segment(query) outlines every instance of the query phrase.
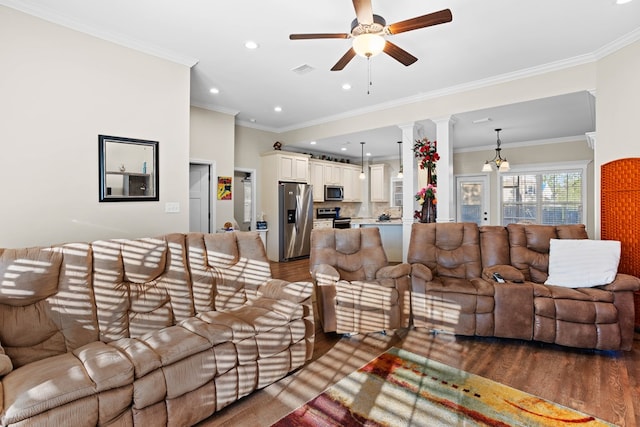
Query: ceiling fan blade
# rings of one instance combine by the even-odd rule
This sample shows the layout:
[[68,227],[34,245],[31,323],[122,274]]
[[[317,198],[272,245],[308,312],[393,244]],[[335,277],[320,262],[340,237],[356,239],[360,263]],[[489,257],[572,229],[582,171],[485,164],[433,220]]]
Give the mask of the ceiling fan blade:
[[372,9],[371,0],[352,0],[353,4],[356,14],[357,20],[359,24],[373,24],[373,13]]
[[339,71],[343,69],[356,55],[355,49],[351,48],[340,58],[340,59],[331,69],[331,71]]
[[403,49],[392,43],[387,40],[384,47],[383,51],[404,65],[408,66],[416,62],[418,59]]
[[452,14],[449,8],[440,11],[395,23],[388,26],[388,32],[391,34],[396,34],[444,23],[451,22],[452,20]]
[[350,34],[344,33],[318,33],[316,34],[290,34],[289,38],[292,40],[315,39],[346,39],[350,37]]

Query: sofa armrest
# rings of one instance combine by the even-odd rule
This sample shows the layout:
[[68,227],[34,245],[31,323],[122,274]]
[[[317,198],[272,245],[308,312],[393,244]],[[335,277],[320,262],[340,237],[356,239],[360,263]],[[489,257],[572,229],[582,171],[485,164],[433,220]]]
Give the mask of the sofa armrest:
[[421,279],[428,282],[433,280],[433,273],[428,267],[423,264],[417,263],[413,263],[415,264],[411,264],[411,276]]
[[9,373],[13,370],[13,367],[11,359],[5,353],[3,348],[0,343],[0,377],[1,377]]
[[384,279],[388,278],[395,279],[402,277],[411,275],[411,265],[405,263],[396,265],[383,267],[376,272],[376,279]]
[[640,278],[631,275],[618,273],[615,278],[614,281],[609,284],[599,287],[602,289],[610,291],[636,291],[640,290]]
[[340,275],[338,271],[332,266],[327,264],[319,264],[311,271],[311,275],[318,285],[334,284],[340,279]]
[[313,284],[310,282],[290,282],[279,279],[270,279],[259,287],[258,292],[258,296],[279,300],[286,300],[295,303],[300,303],[311,297],[313,288]]
[[510,265],[496,265],[489,267],[485,267],[482,272],[482,277],[487,280],[493,281],[493,273],[499,273],[505,280],[510,281],[520,282],[524,281],[524,275],[521,271],[514,267]]

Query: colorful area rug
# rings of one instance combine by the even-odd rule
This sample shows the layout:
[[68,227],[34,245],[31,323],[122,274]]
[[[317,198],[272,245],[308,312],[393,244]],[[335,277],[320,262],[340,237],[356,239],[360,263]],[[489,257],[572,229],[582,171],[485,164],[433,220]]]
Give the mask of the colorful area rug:
[[296,426],[430,426],[593,426],[614,426],[596,418],[553,403],[470,373],[465,372],[401,349],[392,348],[334,385],[326,391],[274,424],[279,427]]

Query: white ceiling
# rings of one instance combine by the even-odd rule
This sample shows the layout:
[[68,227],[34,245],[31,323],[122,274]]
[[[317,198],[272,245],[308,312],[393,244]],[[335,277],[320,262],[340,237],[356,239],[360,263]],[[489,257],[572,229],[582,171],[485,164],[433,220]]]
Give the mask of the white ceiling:
[[[0,0],[1,4],[113,41],[192,66],[191,97],[192,105],[234,114],[240,124],[278,132],[324,122],[358,111],[366,111],[418,99],[441,91],[537,69],[556,68],[591,61],[626,44],[640,39],[640,0],[617,6],[614,0],[430,0],[372,0],[373,11],[391,23],[448,8],[453,12],[453,22],[390,36],[390,40],[420,59],[408,68],[384,54],[371,58],[370,65],[373,85],[367,95],[368,78],[367,59],[356,57],[341,72],[328,71],[350,47],[349,39],[289,40],[289,33],[349,32],[355,13],[350,0],[305,1],[301,0],[134,0]],[[495,144],[494,128],[503,127],[501,138],[504,144],[584,134],[595,129],[594,98],[585,92],[479,112],[456,113],[453,139],[455,149]],[[391,129],[318,141],[318,150],[359,158],[361,140],[367,141],[367,149],[375,156],[397,156],[398,129]],[[248,39],[259,43],[259,49],[248,50],[243,45]],[[310,72],[299,74],[291,70],[302,65],[313,67]],[[487,117],[492,120],[475,126],[469,122]],[[427,137],[432,125],[428,121],[424,123]],[[353,86],[348,92],[341,88],[345,82]],[[221,91],[215,95],[208,92],[213,86]],[[297,149],[304,150],[309,141],[303,141]],[[349,150],[345,152],[338,151],[345,143]],[[274,112],[274,106],[282,106],[282,112]]]

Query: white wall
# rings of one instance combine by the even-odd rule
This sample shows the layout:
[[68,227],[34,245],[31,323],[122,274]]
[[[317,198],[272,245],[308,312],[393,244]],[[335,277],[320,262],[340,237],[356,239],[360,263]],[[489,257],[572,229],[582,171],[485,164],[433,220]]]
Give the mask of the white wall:
[[597,70],[598,80],[596,96],[596,125],[595,162],[595,191],[597,224],[600,224],[600,170],[602,165],[616,159],[635,157],[640,157],[640,140],[638,128],[638,122],[640,115],[640,42],[636,42],[599,61]]
[[[189,68],[80,33],[4,7],[0,6],[0,193],[0,247],[22,247],[72,241],[88,241],[104,238],[147,236],[188,229],[189,87]],[[99,134],[159,141],[160,202],[98,203],[98,138]],[[180,203],[181,213],[166,214],[163,207],[167,201]]]
[[[232,222],[234,218],[234,211],[233,200],[217,200],[217,180],[219,176],[234,177],[234,129],[234,116],[227,114],[212,111],[196,107],[191,107],[190,127],[191,131],[190,142],[190,159],[195,160],[202,160],[215,162],[216,176],[212,176],[212,183],[213,199],[216,212],[216,220],[215,229],[222,228],[225,222]],[[232,199],[236,196],[232,194]]]
[[[255,169],[256,173],[255,180],[259,189],[262,177],[260,155],[262,153],[273,150],[273,145],[278,139],[278,135],[274,133],[240,126],[236,126],[235,151],[235,166],[240,168]],[[256,199],[256,214],[260,220],[262,209],[262,205],[261,192],[257,190]],[[271,217],[271,221],[276,220]]]

